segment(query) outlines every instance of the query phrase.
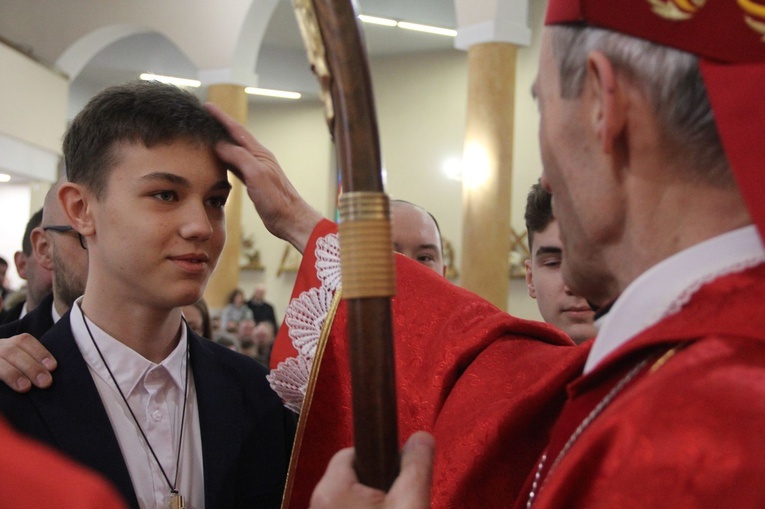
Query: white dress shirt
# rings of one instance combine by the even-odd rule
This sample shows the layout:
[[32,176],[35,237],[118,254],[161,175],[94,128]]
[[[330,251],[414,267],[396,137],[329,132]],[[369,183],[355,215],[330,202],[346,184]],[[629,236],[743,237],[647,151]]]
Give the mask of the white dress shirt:
[[[186,372],[187,331],[184,323],[179,344],[161,363],[155,364],[110,336],[88,319],[93,341],[85,326],[79,298],[74,304],[70,319],[75,340],[87,364],[105,407],[124,457],[140,507],[144,509],[169,507],[170,488],[118,391],[93,342],[97,344],[171,483],[175,481],[179,436],[183,407]],[[189,369],[185,420],[182,440],[177,488],[184,498],[189,509],[204,509],[204,483],[202,449],[196,394],[192,374]]]
[[51,311],[52,319],[54,324],[57,323],[61,316],[56,309],[55,303],[52,304]]
[[599,330],[585,365],[584,373],[590,372],[606,357],[639,333],[666,317],[679,311],[702,285],[722,276],[743,270],[765,262],[765,250],[755,226],[750,225],[715,237],[677,253],[649,269],[632,282],[618,298],[608,313],[595,323]]

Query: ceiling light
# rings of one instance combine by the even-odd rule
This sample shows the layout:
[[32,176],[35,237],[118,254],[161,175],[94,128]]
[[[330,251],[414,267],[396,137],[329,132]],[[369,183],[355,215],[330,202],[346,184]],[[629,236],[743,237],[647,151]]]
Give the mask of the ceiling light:
[[248,87],[244,89],[247,94],[289,99],[298,99],[302,96],[300,93],[287,91],[268,89],[259,88],[253,87]]
[[8,182],[11,180],[11,176],[7,174],[3,173],[0,173],[0,183],[3,183]]
[[201,82],[199,80],[195,80],[166,76],[147,73],[140,74],[140,80],[152,81],[156,81],[181,87],[191,87],[196,88],[201,86]]
[[456,37],[457,31],[452,29],[448,29],[426,25],[424,25],[406,22],[401,21],[397,23],[397,26],[403,29],[418,31],[428,33],[453,37]]
[[365,15],[359,15],[358,17],[362,22],[379,25],[394,27],[397,25],[397,21],[390,19],[377,17]]

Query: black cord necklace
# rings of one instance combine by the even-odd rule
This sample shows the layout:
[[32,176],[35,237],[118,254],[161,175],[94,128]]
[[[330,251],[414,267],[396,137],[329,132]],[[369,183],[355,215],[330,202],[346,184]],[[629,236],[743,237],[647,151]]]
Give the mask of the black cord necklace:
[[186,363],[184,387],[184,396],[182,414],[177,452],[175,477],[172,484],[164,469],[134,413],[127,400],[95,340],[89,327],[88,322],[83,311],[82,315],[84,324],[92,342],[127,408],[137,428],[142,436],[158,466],[170,489],[170,509],[185,509],[185,501],[176,488],[177,484],[178,475],[180,468],[180,457],[185,418],[188,387],[189,361],[189,344],[187,336]]

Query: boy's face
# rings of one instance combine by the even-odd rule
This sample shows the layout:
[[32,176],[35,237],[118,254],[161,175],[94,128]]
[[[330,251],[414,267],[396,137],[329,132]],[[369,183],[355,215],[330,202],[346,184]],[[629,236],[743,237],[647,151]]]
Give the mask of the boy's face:
[[209,277],[215,267],[225,241],[225,219],[223,207],[230,191],[225,169],[209,148],[186,141],[176,141],[171,144],[162,144],[149,149],[140,143],[119,145],[116,149],[116,163],[109,173],[106,191],[99,201],[91,199],[95,233],[88,241],[90,260],[89,282],[99,286],[99,297],[109,292],[119,301],[137,302],[156,308],[173,308],[193,303],[201,297]]
[[597,331],[594,325],[594,314],[584,298],[575,295],[564,282],[561,270],[562,254],[563,250],[557,220],[552,220],[543,231],[534,233],[531,259],[526,261],[526,279],[529,295],[537,300],[538,308],[545,322],[552,324],[563,331],[578,344],[596,335]]

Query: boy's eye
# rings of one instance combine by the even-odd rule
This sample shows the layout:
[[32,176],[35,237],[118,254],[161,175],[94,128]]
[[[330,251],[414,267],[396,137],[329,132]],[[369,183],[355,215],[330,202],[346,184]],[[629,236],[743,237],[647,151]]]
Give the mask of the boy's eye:
[[225,205],[227,201],[227,196],[220,196],[216,197],[213,197],[209,199],[210,206],[214,207],[215,208],[223,208]]
[[169,202],[169,201],[173,201],[176,197],[176,193],[174,191],[164,190],[166,191],[161,191],[154,194],[153,196],[157,197],[159,200]]

